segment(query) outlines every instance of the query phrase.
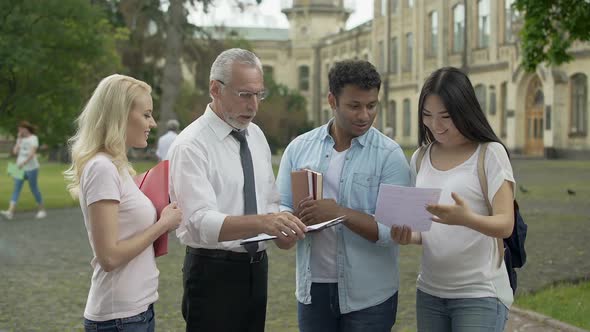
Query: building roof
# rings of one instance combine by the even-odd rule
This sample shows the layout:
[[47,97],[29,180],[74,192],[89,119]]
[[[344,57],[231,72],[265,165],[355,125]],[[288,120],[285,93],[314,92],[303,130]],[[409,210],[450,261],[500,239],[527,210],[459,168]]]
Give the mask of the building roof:
[[203,27],[204,30],[212,35],[213,39],[223,39],[229,36],[238,36],[246,40],[256,41],[260,40],[267,41],[289,41],[289,29],[273,28],[249,27],[238,27],[216,26],[210,26],[208,27]]

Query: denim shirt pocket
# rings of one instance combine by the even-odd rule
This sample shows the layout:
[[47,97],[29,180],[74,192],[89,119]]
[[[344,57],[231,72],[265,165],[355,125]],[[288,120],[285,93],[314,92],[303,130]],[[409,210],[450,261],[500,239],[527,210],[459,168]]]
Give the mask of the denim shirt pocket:
[[374,213],[379,187],[379,176],[366,173],[353,173],[352,184],[350,199],[351,197],[350,204],[351,208],[369,214]]

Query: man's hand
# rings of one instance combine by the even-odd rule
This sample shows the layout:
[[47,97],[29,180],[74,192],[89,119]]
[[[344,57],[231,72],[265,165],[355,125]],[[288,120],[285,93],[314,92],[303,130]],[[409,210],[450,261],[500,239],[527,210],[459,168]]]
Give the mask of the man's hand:
[[262,221],[263,233],[276,236],[278,241],[282,244],[287,244],[291,242],[294,242],[305,237],[306,227],[299,219],[290,213],[286,212],[279,213],[264,215]]
[[304,224],[308,226],[327,221],[338,217],[343,215],[341,206],[338,205],[335,200],[331,199],[324,199],[320,200],[307,200],[303,201],[300,205],[300,209],[299,216],[301,220]]
[[404,225],[405,226],[392,226],[390,231],[390,235],[393,241],[394,241],[401,245],[406,245],[411,243],[412,236],[412,232],[410,228],[409,227]]

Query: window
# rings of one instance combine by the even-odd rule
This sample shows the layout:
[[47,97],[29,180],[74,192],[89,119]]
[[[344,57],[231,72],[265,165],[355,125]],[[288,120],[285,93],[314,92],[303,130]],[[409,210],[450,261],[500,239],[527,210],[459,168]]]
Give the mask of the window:
[[496,94],[495,85],[494,87],[493,85],[489,87],[490,92],[489,109],[489,114],[491,115],[495,115],[496,113]]
[[389,104],[389,110],[387,118],[387,127],[390,128],[391,133],[390,137],[393,138],[395,137],[397,128],[397,111],[396,102],[392,99]]
[[458,53],[463,51],[465,34],[465,12],[463,4],[457,4],[453,9],[453,52]]
[[588,91],[588,85],[587,76],[584,74],[575,74],[570,80],[571,97],[570,104],[570,132],[573,134],[578,134],[585,135],[587,132],[587,119]]
[[396,13],[397,12],[398,2],[397,0],[391,0],[390,5],[390,9],[392,13]]
[[398,41],[396,37],[395,37],[391,39],[391,65],[390,63],[391,68],[391,72],[396,73],[398,72]]
[[489,0],[478,0],[478,48],[484,48],[488,47],[489,42],[490,28],[490,5]]
[[414,0],[408,0],[407,2],[408,8],[413,8],[414,4]]
[[271,79],[274,79],[274,68],[272,66],[264,65],[263,68],[263,72],[265,77],[267,77]]
[[410,100],[408,99],[404,99],[403,104],[403,113],[404,117],[403,120],[404,124],[403,129],[403,136],[407,137],[411,135],[411,119]]
[[303,66],[299,66],[299,90],[304,91],[308,91],[309,89],[309,67],[306,65],[301,65]]
[[513,25],[514,21],[518,18],[518,12],[512,6],[515,0],[505,0],[505,16],[504,18],[505,24],[504,39],[506,43],[514,42]]
[[437,54],[438,50],[438,15],[436,11],[432,11],[429,16],[430,28],[430,44],[429,46],[430,50],[430,54],[431,56],[435,56]]
[[385,56],[384,43],[383,41],[379,41],[378,44],[378,58],[379,62],[378,63],[378,67],[379,71],[384,72],[385,70]]
[[406,36],[406,71],[410,71],[412,70],[413,54],[413,34],[411,33],[407,33]]
[[386,16],[387,12],[387,1],[389,0],[381,0],[381,14],[382,16]]
[[501,84],[500,91],[500,100],[501,98],[500,105],[501,103],[500,112],[500,129],[501,137],[504,138],[507,136],[506,126],[507,120],[507,84],[508,83],[504,82]]
[[474,87],[476,97],[484,114],[486,113],[486,87],[482,84],[480,84]]
[[329,109],[324,109],[323,114],[324,112],[324,116],[323,123],[327,123],[331,118],[332,113],[331,112]]

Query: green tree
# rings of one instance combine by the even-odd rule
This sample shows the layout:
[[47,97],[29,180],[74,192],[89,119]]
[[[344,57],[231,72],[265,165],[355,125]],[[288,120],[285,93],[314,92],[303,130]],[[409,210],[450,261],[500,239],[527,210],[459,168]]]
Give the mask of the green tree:
[[53,147],[63,145],[73,131],[73,121],[99,80],[120,68],[120,61],[114,46],[115,38],[125,38],[125,30],[114,30],[101,9],[86,0],[0,0],[0,119],[0,127],[7,132],[14,133],[16,122],[26,119],[38,126],[41,142]]
[[550,65],[559,65],[574,59],[567,51],[574,41],[590,41],[590,0],[515,0],[514,7],[519,11],[524,13],[524,25],[521,31],[522,64],[526,71],[534,71],[538,65],[544,62]]

